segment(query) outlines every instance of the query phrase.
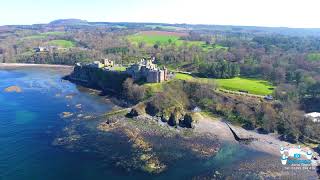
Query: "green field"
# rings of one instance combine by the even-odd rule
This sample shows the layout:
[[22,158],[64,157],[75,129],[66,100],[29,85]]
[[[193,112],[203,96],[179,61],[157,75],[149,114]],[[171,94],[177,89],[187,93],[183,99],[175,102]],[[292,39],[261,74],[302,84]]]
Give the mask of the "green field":
[[175,79],[184,80],[185,80],[185,81],[194,79],[195,78],[191,76],[191,75],[179,73],[176,73],[175,75]]
[[190,80],[199,81],[203,83],[208,83],[212,82],[215,83],[221,88],[234,91],[238,91],[242,90],[243,91],[247,91],[251,94],[262,95],[268,95],[273,93],[274,86],[273,86],[268,82],[263,80],[242,78],[238,77],[230,79],[223,79],[203,78],[195,78],[190,75],[178,73],[177,72],[175,78],[181,80]]
[[174,43],[179,46],[183,44],[183,42],[182,40],[178,40],[181,39],[177,36],[169,35],[150,35],[140,34],[136,34],[128,37],[129,41],[133,43],[134,44],[138,45],[138,43],[143,42],[147,44],[148,46],[152,46],[158,43],[163,44],[161,45],[165,44],[168,45],[170,40],[171,40],[172,43]]
[[25,37],[23,38],[26,39],[44,39],[49,37],[50,36],[60,36],[65,34],[65,32],[53,31],[54,32],[50,32],[42,33],[38,34]]
[[152,93],[157,93],[163,91],[163,87],[164,83],[146,83],[145,82],[144,87],[146,87],[146,89]]
[[112,68],[116,71],[126,71],[126,67],[120,66],[115,66]]
[[133,44],[137,46],[140,42],[144,42],[147,46],[152,46],[156,44],[164,45],[168,45],[170,44],[169,41],[171,41],[171,44],[175,44],[177,46],[181,46],[185,44],[185,45],[190,46],[197,46],[201,47],[204,51],[209,51],[215,49],[226,49],[228,48],[218,45],[213,45],[215,46],[209,45],[202,41],[188,41],[180,40],[180,38],[179,36],[169,35],[152,35],[140,34],[136,34],[134,35],[128,36],[128,40]]
[[241,90],[243,91],[247,91],[251,94],[263,95],[267,95],[272,94],[273,90],[275,87],[273,86],[269,83],[267,81],[254,79],[248,79],[236,77],[237,78],[227,79],[217,79],[215,80],[218,85],[222,88],[229,90],[237,91]]
[[170,45],[169,41],[177,46],[187,45],[188,46],[196,46],[200,47],[205,51],[209,51],[215,49],[222,49],[227,50],[227,47],[224,47],[220,45],[207,45],[205,42],[201,41],[189,41],[181,40],[179,36],[172,35],[158,34],[145,34],[140,33],[136,34],[128,36],[128,40],[133,44],[137,46],[139,43],[143,42],[148,46],[152,46],[156,44],[165,45]]
[[51,42],[50,40],[48,44],[53,46],[57,46],[63,48],[71,48],[75,46],[74,42],[66,40],[52,40]]
[[320,53],[310,53],[309,55],[308,53],[307,60],[312,61],[320,61]]

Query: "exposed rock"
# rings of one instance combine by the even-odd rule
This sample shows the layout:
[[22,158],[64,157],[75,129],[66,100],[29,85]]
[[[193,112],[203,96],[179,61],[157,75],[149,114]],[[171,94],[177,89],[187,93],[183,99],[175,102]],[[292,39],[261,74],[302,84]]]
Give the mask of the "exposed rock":
[[74,97],[72,95],[68,95],[64,97],[67,99],[72,99]]
[[141,103],[137,105],[131,109],[131,111],[126,115],[131,118],[133,117],[136,117],[142,115],[146,113],[145,111],[145,107],[146,108],[144,103]]
[[79,109],[83,108],[82,107],[82,104],[77,104],[75,107]]
[[172,126],[176,126],[180,124],[179,123],[182,119],[183,121],[184,114],[183,110],[180,108],[175,108],[173,112],[171,114],[169,119],[168,124]]
[[118,120],[112,118],[108,118],[104,123],[99,124],[99,126],[97,127],[99,130],[107,132],[115,129],[121,126],[118,122]]
[[191,113],[188,113],[184,115],[183,121],[180,121],[179,124],[180,126],[188,128],[192,128],[194,127],[194,123],[195,123],[194,119]]
[[74,115],[72,114],[74,113],[68,112],[64,112],[59,115],[63,118],[68,118]]
[[90,119],[94,118],[91,116],[84,116],[83,118],[87,120]]
[[127,115],[127,116],[132,118],[133,117],[139,116],[140,115],[137,109],[136,108],[132,108],[131,110]]
[[146,107],[145,111],[146,109],[146,113],[152,116],[154,116],[158,114],[159,112],[159,111],[153,104],[149,102],[150,103],[147,103]]
[[170,118],[170,114],[166,113],[163,113],[161,116],[161,121],[166,122],[168,122]]
[[18,86],[12,86],[5,88],[5,90],[3,91],[8,92],[12,92],[21,93],[22,91],[22,89]]
[[115,123],[109,124],[107,123],[101,123],[98,127],[99,130],[107,132],[112,130],[118,127],[117,125],[119,124]]

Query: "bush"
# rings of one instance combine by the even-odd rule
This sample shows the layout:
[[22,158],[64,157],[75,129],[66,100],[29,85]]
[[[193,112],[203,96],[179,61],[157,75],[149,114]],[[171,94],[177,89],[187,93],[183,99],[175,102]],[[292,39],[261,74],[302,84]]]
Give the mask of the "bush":
[[128,78],[123,84],[123,89],[124,97],[128,100],[133,103],[137,103],[144,99],[145,95],[145,88],[136,84],[134,84],[133,80],[130,78]]

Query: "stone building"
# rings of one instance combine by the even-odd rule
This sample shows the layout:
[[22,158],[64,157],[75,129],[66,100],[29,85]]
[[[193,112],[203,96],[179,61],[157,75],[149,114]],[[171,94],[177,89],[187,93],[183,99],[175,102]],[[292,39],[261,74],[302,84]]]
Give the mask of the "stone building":
[[128,68],[127,68],[126,72],[131,75],[134,80],[138,80],[143,78],[149,83],[159,83],[167,80],[168,78],[167,74],[168,72],[166,68],[158,68],[156,64],[153,63],[154,59],[154,58],[150,59],[143,59],[138,63],[132,65]]
[[104,64],[104,67],[113,67],[114,65],[114,61],[107,59],[102,59],[101,62],[102,63]]
[[40,46],[35,48],[34,47],[34,51],[38,53],[41,52],[47,52],[50,50],[46,47],[42,47]]
[[95,68],[109,68],[114,66],[114,62],[110,60],[106,59],[103,59],[99,61],[94,61],[93,63],[85,64],[85,66],[87,66]]

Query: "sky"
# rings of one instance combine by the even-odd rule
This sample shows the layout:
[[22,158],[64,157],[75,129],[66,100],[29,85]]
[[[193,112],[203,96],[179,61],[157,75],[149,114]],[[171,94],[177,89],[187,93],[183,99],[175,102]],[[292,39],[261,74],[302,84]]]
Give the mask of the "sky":
[[94,22],[100,21],[109,22],[145,22],[168,23],[208,24],[225,25],[264,26],[273,27],[320,28],[320,15],[319,11],[320,5],[320,0],[3,0],[0,4],[0,25],[6,25],[48,23],[53,20],[73,18],[86,20]]

